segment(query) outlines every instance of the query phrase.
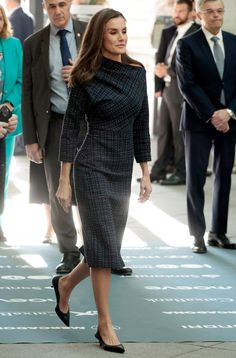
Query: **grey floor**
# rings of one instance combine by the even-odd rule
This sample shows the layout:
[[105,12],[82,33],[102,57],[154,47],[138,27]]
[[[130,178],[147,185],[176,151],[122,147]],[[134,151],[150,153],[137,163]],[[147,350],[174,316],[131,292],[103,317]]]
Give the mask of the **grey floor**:
[[[176,357],[191,358],[231,358],[236,357],[236,343],[218,343],[220,342],[208,343],[194,342],[192,343],[146,343],[148,344],[131,343],[125,344],[126,351],[124,356],[128,358],[146,357],[147,358],[172,358]],[[16,345],[0,345],[0,357],[5,358],[32,358],[81,358],[108,358],[118,356],[113,353],[105,352],[98,348],[96,344],[36,344],[32,345],[26,344],[18,344]]]
[[[236,357],[236,336],[234,342],[213,342],[151,343],[142,344],[136,343],[125,343],[126,352],[125,357],[168,358],[180,357],[189,358],[208,358],[212,357],[217,358],[228,358]],[[28,357],[39,358],[46,357],[68,358],[81,357],[85,358],[98,357],[114,357],[114,353],[105,352],[98,348],[96,343],[84,344],[10,344],[0,344],[0,358],[23,358]],[[169,188],[154,184],[151,200],[152,204],[182,223],[186,225],[185,192],[185,186]],[[20,186],[21,190],[28,191],[27,181],[28,173],[26,157],[15,157],[13,162],[14,170],[11,176],[12,182],[10,188],[10,198],[12,194],[12,200],[9,201],[9,206],[14,198],[15,184],[13,184],[14,180],[17,176],[20,178]],[[236,240],[236,227],[235,223],[236,205],[236,175],[232,174],[232,186],[229,217],[229,228],[228,233],[232,240]],[[206,185],[206,217],[209,227],[210,217],[212,183],[213,178],[208,178]],[[139,174],[139,168],[135,164],[132,192],[138,194],[139,187],[135,179]],[[132,217],[128,223],[132,222]],[[189,247],[191,242],[189,239]]]

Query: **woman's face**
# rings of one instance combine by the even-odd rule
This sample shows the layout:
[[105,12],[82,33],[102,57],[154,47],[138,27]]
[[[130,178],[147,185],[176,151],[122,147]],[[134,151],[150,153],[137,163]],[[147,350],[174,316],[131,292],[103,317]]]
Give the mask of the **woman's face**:
[[127,36],[126,22],[122,17],[118,17],[110,20],[106,23],[105,28],[103,41],[102,54],[107,58],[117,61],[121,61],[121,55],[125,53],[126,52]]
[[0,35],[3,29],[4,23],[3,14],[2,16],[2,12],[0,9]]

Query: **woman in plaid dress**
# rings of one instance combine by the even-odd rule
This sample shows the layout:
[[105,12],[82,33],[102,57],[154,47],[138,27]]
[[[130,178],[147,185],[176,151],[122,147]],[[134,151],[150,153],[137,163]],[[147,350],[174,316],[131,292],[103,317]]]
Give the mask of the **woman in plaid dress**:
[[73,162],[73,181],[82,224],[84,245],[81,250],[84,255],[84,260],[69,274],[62,278],[58,276],[53,278],[53,285],[57,299],[56,312],[65,324],[69,324],[69,311],[68,302],[72,289],[90,274],[98,313],[98,327],[96,335],[102,349],[120,353],[124,353],[124,346],[120,344],[112,325],[109,309],[109,293],[111,268],[115,269],[124,266],[120,252],[123,235],[127,219],[131,186],[132,171],[134,158],[140,164],[143,175],[140,188],[139,201],[144,202],[148,199],[151,192],[151,187],[147,162],[151,160],[150,147],[148,108],[146,85],[146,73],[141,63],[129,57],[126,53],[127,38],[125,17],[120,13],[111,9],[103,9],[94,15],[90,20],[79,55],[71,74],[71,91],[63,128],[61,139],[60,159],[62,163],[60,180],[57,197],[66,212],[71,204],[71,192],[70,175]]

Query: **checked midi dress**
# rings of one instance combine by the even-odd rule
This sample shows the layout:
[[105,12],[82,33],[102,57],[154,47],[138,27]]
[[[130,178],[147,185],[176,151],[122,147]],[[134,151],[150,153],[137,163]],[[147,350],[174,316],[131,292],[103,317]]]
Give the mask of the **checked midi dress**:
[[74,186],[78,207],[82,224],[84,246],[82,250],[89,267],[111,268],[116,269],[125,266],[120,253],[123,235],[127,220],[131,185],[132,172],[134,157],[138,163],[151,161],[150,147],[148,104],[146,86],[146,73],[144,68],[125,64],[104,58],[102,64],[92,81],[84,86],[76,85],[71,90],[61,138],[60,160],[64,162],[74,162],[73,170]]

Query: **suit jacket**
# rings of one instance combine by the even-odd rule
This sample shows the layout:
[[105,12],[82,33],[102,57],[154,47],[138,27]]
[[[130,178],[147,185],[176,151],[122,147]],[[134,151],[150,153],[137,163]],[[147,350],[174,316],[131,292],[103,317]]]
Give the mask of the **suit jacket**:
[[[212,53],[202,29],[186,37],[179,40],[177,46],[177,51],[176,66],[180,89],[184,98],[181,120],[181,128],[186,130],[203,131],[212,129],[213,125],[208,121],[216,110],[224,108],[230,108],[236,113],[236,56],[236,36],[227,32],[222,31],[225,51],[225,61],[223,79],[220,76]],[[226,104],[224,105],[220,102],[221,90],[224,89]],[[231,129],[236,130],[236,120],[230,119],[229,124]]]
[[[165,59],[168,47],[174,35],[177,28],[175,25],[173,25],[163,29],[160,42],[160,47],[159,45],[158,51],[156,55],[156,63],[160,63],[165,62]],[[161,91],[162,92],[164,88],[165,84],[164,80],[155,76],[155,92]],[[172,59],[168,72],[171,77],[176,77],[175,63],[176,57],[176,50],[173,55]],[[187,31],[184,36],[185,36],[199,29],[200,25],[193,23],[192,25]]]
[[22,7],[18,7],[9,17],[9,19],[11,23],[13,30],[13,35],[19,39],[23,45],[24,40],[34,32],[34,25],[33,18],[28,15],[23,11]]
[[20,134],[22,131],[21,110],[21,106],[22,80],[22,48],[21,44],[19,40],[13,37],[10,37],[5,39],[1,39],[2,47],[3,47],[5,70],[4,87],[2,99],[1,103],[7,102],[11,102],[14,107],[13,113],[18,116],[18,125],[16,130],[12,133],[8,134],[8,136],[14,136]]
[[[44,148],[47,136],[50,116],[50,80],[49,57],[49,45],[50,25],[49,25],[35,33],[25,40],[24,44],[23,67],[23,90],[22,103],[23,125],[23,132],[25,144],[39,143],[40,147]],[[77,48],[79,48],[87,23],[75,20],[73,20],[73,25]]]

